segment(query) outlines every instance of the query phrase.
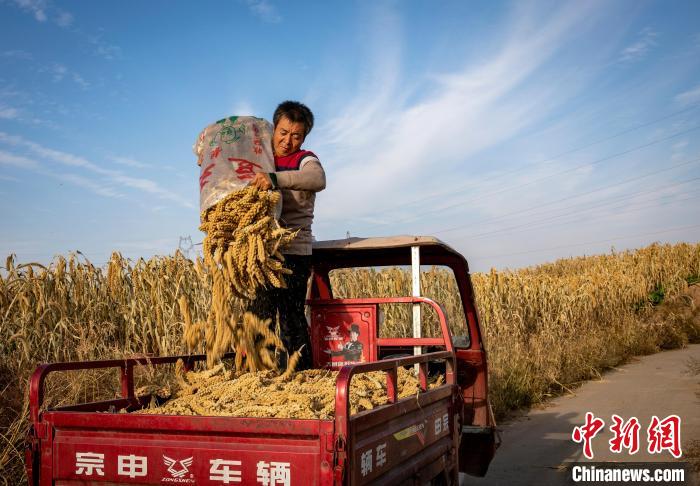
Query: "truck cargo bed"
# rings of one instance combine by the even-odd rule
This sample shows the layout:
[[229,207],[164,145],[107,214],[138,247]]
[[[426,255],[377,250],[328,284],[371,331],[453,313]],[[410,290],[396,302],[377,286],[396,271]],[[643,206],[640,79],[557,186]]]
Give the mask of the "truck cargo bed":
[[[451,352],[438,352],[419,356],[345,366],[339,372],[336,384],[336,417],[328,420],[158,415],[120,413],[120,409],[136,410],[148,403],[148,398],[133,398],[133,367],[139,365],[139,359],[80,363],[57,363],[38,369],[32,381],[32,417],[36,419],[28,441],[37,454],[28,454],[30,478],[36,477],[39,485],[172,484],[251,484],[270,485],[395,484],[411,477],[431,478],[443,471],[456,470],[453,460],[457,439],[456,387],[448,376],[448,383],[429,390],[427,386],[427,363],[443,359],[451,377]],[[39,397],[43,392],[43,381],[49,372],[120,366],[127,394],[122,399],[71,406],[39,413]],[[349,385],[354,373],[385,371],[389,404],[349,416]],[[397,400],[397,367],[418,364],[422,391],[414,396]],[[149,364],[173,363],[178,357],[150,359]]]

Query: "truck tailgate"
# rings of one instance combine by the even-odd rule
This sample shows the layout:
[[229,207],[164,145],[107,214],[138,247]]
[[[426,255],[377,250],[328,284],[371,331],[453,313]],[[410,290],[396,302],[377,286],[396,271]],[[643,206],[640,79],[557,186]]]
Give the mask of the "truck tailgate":
[[55,485],[82,484],[176,484],[219,485],[223,484],[300,485],[331,484],[333,421],[233,418],[65,412],[56,413],[46,412],[43,419],[54,428],[53,438],[46,441],[41,455],[52,457],[53,461],[42,461],[41,478],[54,478]]

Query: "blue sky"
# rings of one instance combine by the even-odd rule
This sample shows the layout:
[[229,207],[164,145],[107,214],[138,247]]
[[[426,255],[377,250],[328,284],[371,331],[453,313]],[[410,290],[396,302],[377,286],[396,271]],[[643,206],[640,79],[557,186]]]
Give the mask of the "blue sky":
[[15,253],[19,261],[49,262],[53,255],[79,250],[95,263],[104,263],[114,249],[131,258],[173,253],[185,236],[198,244],[198,169],[190,147],[205,125],[225,116],[251,114],[269,119],[277,103],[288,98],[306,102],[316,114],[316,126],[304,145],[318,154],[329,176],[327,189],[318,195],[314,232],[318,239],[399,234],[434,234],[464,253],[474,270],[523,266],[565,257],[639,247],[653,242],[700,241],[700,2],[601,1],[508,3],[447,1],[278,2],[270,0],[107,2],[32,0],[0,0],[0,198],[3,217],[0,256]]

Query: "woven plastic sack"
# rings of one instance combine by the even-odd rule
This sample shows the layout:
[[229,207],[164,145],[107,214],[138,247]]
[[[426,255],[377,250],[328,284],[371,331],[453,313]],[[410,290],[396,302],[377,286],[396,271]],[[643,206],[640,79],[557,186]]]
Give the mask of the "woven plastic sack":
[[275,168],[271,145],[273,126],[266,120],[250,116],[231,116],[207,126],[199,135],[193,147],[200,169],[200,210],[203,211],[214,205],[229,194],[248,185],[258,172],[274,172]]

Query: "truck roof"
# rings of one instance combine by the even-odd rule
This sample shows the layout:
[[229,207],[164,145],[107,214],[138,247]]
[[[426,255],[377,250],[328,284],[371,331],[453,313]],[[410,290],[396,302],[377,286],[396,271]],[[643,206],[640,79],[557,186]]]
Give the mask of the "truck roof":
[[[385,253],[392,253],[396,250],[404,253],[401,249],[417,246],[421,247],[421,258],[433,256],[455,256],[467,263],[465,257],[437,237],[430,236],[404,235],[383,237],[356,237],[334,240],[315,241],[312,245],[314,256],[333,255],[340,256],[341,254],[360,253],[375,254],[379,251]],[[407,263],[410,264],[410,257]]]
[[453,251],[448,245],[437,238],[432,236],[398,235],[397,236],[377,237],[353,237],[344,239],[316,241],[313,242],[313,250],[322,250],[327,249],[342,250],[371,249],[405,247],[433,245],[439,245],[448,248]]

